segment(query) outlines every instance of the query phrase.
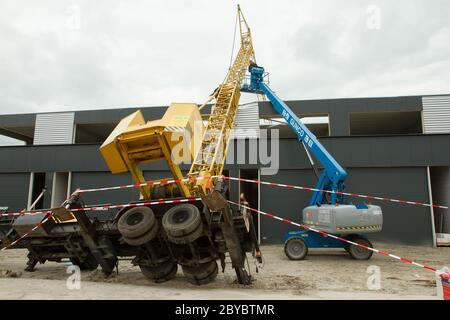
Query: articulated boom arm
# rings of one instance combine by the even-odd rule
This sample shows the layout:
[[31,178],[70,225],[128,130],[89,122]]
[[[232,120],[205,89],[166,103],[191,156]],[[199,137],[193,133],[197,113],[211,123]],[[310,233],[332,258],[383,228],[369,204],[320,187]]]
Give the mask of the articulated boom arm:
[[[319,178],[316,188],[320,190],[339,191],[343,191],[345,187],[346,172],[333,157],[323,146],[318,140],[287,105],[272,91],[264,81],[265,72],[262,67],[255,66],[251,68],[251,74],[250,83],[243,86],[242,91],[265,94],[271,102],[275,110],[285,119],[287,123],[294,131],[300,140],[325,168]],[[310,205],[319,205],[327,202],[323,192],[315,191],[310,201]],[[334,193],[331,196],[331,204],[342,203],[343,199]]]
[[[240,89],[242,84],[251,59],[254,59],[254,53],[250,30],[238,5],[238,17],[240,30],[241,46],[232,66],[229,70],[224,82],[219,86],[216,95],[216,100],[211,112],[206,129],[202,138],[201,145],[188,174],[189,178],[205,177],[207,178],[212,176],[221,175],[225,163],[231,130],[233,128],[238,107],[240,95]],[[212,185],[210,179],[200,179],[197,190],[206,194]]]

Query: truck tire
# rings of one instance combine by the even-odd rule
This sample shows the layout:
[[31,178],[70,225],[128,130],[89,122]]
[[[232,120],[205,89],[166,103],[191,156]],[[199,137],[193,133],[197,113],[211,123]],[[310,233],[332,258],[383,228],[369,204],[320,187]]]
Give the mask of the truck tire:
[[70,258],[70,260],[72,263],[72,264],[76,265],[83,271],[91,271],[97,269],[97,268],[99,264],[96,259],[94,255],[90,253],[85,259],[81,261],[80,259],[76,258]]
[[156,266],[139,265],[141,271],[145,277],[156,283],[160,283],[163,282],[168,281],[174,278],[176,274],[178,269],[178,265],[176,263],[169,260],[162,263]]
[[218,274],[218,266],[216,260],[193,267],[189,266],[182,266],[183,273],[187,279],[191,284],[199,285],[203,285],[214,281]]
[[196,231],[202,226],[202,222],[200,213],[199,209],[195,206],[191,204],[181,204],[173,207],[166,212],[163,217],[162,222],[163,227],[169,237],[173,237],[176,238],[185,236],[191,234]]
[[156,237],[158,233],[159,228],[157,223],[155,223],[152,229],[151,228],[148,232],[141,236],[136,238],[130,238],[123,236],[124,241],[128,244],[134,246],[139,246],[144,244],[150,241]]
[[118,227],[119,231],[124,237],[129,238],[137,238],[147,233],[151,229],[153,228],[156,223],[156,220],[153,212],[151,208],[147,207],[136,207],[127,211],[119,218],[118,223]]
[[308,252],[308,247],[305,241],[302,239],[298,237],[293,237],[288,240],[285,244],[284,250],[287,257],[291,260],[302,260],[307,256]]
[[[353,245],[349,244],[346,249],[349,254],[353,259],[358,260],[368,260],[372,257],[373,253],[373,251]],[[366,239],[362,238],[355,238],[350,240],[354,242],[371,248],[373,247],[370,241]]]
[[169,234],[167,234],[167,237],[170,242],[177,244],[186,244],[194,241],[198,239],[203,233],[203,226],[204,225],[200,224],[197,229],[192,232],[189,234],[184,235],[180,236],[176,236],[176,237]]

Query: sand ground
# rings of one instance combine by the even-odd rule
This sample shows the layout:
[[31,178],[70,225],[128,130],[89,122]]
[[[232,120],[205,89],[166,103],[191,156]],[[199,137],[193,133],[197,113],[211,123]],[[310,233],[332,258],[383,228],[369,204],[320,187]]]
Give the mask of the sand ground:
[[[219,273],[215,282],[199,287],[189,284],[185,279],[180,268],[175,279],[168,282],[157,284],[151,282],[142,275],[138,267],[132,266],[129,261],[121,261],[119,265],[119,273],[105,278],[100,270],[81,272],[81,288],[77,290],[69,290],[66,285],[69,275],[66,268],[70,263],[56,263],[48,262],[42,265],[38,265],[36,271],[31,273],[23,271],[26,261],[26,250],[9,250],[0,252],[0,299],[436,299],[435,274],[429,271],[376,254],[368,261],[356,261],[349,258],[347,253],[340,251],[311,251],[306,260],[300,261],[291,261],[287,259],[281,245],[262,246],[265,263],[257,274],[250,258],[250,265],[255,281],[249,286],[242,286],[236,283],[234,272],[228,265],[224,273]],[[440,268],[445,265],[450,266],[450,248],[436,248],[375,244],[376,247],[430,266]],[[379,267],[381,277],[380,288],[376,290],[369,290],[367,286],[368,278],[372,275],[367,272],[370,266]]]

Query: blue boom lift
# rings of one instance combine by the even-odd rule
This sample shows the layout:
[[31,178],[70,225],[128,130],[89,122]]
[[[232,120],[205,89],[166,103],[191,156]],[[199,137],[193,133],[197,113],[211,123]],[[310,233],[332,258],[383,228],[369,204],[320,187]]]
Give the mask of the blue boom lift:
[[[303,224],[331,234],[337,234],[344,238],[369,247],[373,246],[364,234],[382,231],[382,211],[380,207],[363,203],[354,205],[348,201],[346,196],[341,194],[345,189],[345,181],[348,174],[344,169],[333,157],[287,105],[270,89],[266,80],[268,75],[263,68],[252,63],[249,68],[250,76],[244,84],[241,91],[266,95],[276,112],[281,115],[286,122],[294,131],[307,152],[312,165],[314,169],[310,153],[323,165],[323,171],[318,177],[318,181],[308,207],[303,210]],[[371,259],[372,251],[356,246],[347,244],[341,241],[307,230],[288,232],[284,237],[286,255],[292,260],[301,260],[305,258],[308,252],[308,248],[341,248],[346,250],[352,258],[359,260]]]

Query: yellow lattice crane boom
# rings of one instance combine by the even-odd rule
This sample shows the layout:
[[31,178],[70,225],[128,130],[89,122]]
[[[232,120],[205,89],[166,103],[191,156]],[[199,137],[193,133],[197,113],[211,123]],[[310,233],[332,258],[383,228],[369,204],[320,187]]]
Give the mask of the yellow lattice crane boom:
[[208,178],[214,176],[221,175],[224,167],[231,131],[234,125],[240,97],[240,89],[251,59],[255,60],[250,29],[238,5],[237,18],[239,22],[240,37],[241,43],[238,53],[223,83],[218,87],[215,104],[213,105],[206,129],[204,133],[200,148],[190,169],[188,176],[192,178],[202,177],[207,179],[199,179],[200,192],[206,193],[211,184]]

